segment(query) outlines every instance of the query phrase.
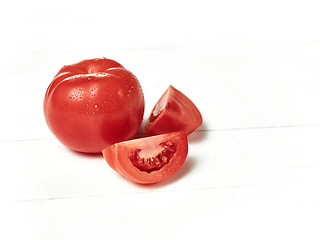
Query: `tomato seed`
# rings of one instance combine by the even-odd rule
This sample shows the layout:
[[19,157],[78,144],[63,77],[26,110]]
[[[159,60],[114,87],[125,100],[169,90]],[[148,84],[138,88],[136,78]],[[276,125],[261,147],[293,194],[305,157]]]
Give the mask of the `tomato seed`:
[[141,158],[138,153],[142,150],[137,148],[132,156],[130,156],[130,160],[134,166],[138,168],[139,170],[144,171],[150,173],[150,172],[159,170],[167,164],[168,164],[171,158],[172,158],[176,151],[176,144],[172,142],[168,141],[169,142],[163,142],[159,144],[163,149],[162,151],[155,156],[147,158]]

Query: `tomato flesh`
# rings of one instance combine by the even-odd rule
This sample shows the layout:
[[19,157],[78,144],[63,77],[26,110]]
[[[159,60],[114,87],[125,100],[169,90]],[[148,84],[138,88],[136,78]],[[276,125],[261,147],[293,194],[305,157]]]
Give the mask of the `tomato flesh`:
[[174,132],[171,133],[153,136],[117,143],[106,148],[102,152],[104,157],[109,165],[116,171],[129,180],[138,183],[147,184],[161,181],[173,175],[184,163],[188,152],[187,132]]
[[155,105],[145,126],[145,132],[150,135],[162,134],[177,131],[185,131],[189,134],[198,128],[202,123],[202,117],[200,112],[194,103],[186,96],[181,92],[176,89],[172,86],[170,86],[161,97]]

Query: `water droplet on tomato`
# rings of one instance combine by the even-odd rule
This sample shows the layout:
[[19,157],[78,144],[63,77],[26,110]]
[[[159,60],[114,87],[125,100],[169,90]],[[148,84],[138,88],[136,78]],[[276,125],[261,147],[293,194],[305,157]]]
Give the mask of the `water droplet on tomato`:
[[84,91],[80,88],[74,88],[70,90],[69,93],[69,98],[70,98],[74,101],[81,101],[84,95]]

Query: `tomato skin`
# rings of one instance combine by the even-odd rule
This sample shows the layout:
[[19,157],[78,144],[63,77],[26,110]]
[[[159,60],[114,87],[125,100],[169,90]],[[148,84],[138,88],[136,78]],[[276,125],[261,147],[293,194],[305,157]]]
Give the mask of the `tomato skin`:
[[[136,183],[143,184],[149,184],[159,182],[173,175],[177,171],[178,171],[185,161],[188,153],[188,141],[186,132],[174,132],[171,133],[148,137],[117,143],[106,148],[102,152],[105,159],[111,168],[129,180]],[[163,142],[171,142],[175,143],[176,147],[173,157],[170,159],[168,164],[163,166],[161,169],[150,172],[143,171],[134,166],[130,159],[130,158],[138,148],[143,151],[145,155],[151,154],[150,156],[154,155],[154,149],[158,147]]]
[[82,61],[78,63],[62,67],[48,87],[44,100],[44,115],[49,128],[52,132],[64,145],[73,150],[81,152],[94,153],[100,152],[106,147],[117,142],[127,140],[132,138],[138,130],[141,124],[144,112],[144,96],[139,82],[135,76],[121,65],[115,61],[104,58],[96,58]]
[[145,126],[145,132],[150,135],[162,134],[177,131],[185,131],[189,134],[191,133],[201,125],[203,121],[202,118],[201,113],[193,102],[181,92],[176,89],[172,86],[170,86],[161,97],[158,101],[154,107],[150,116]]

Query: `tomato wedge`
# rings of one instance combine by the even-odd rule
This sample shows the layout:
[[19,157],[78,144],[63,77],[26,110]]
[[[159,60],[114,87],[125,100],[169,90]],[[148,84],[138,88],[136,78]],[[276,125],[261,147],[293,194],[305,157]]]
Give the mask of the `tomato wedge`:
[[189,134],[199,127],[203,123],[202,117],[200,112],[194,103],[186,96],[181,92],[176,89],[172,86],[170,86],[161,97],[158,101],[154,107],[150,116],[146,123],[145,128],[145,132],[149,135],[153,135],[167,133],[177,131],[185,131]]
[[184,163],[188,152],[188,147],[187,132],[176,132],[143,138],[117,143],[106,148],[102,152],[104,157],[109,165],[116,171],[132,182],[143,184],[147,184],[159,182],[173,175]]

